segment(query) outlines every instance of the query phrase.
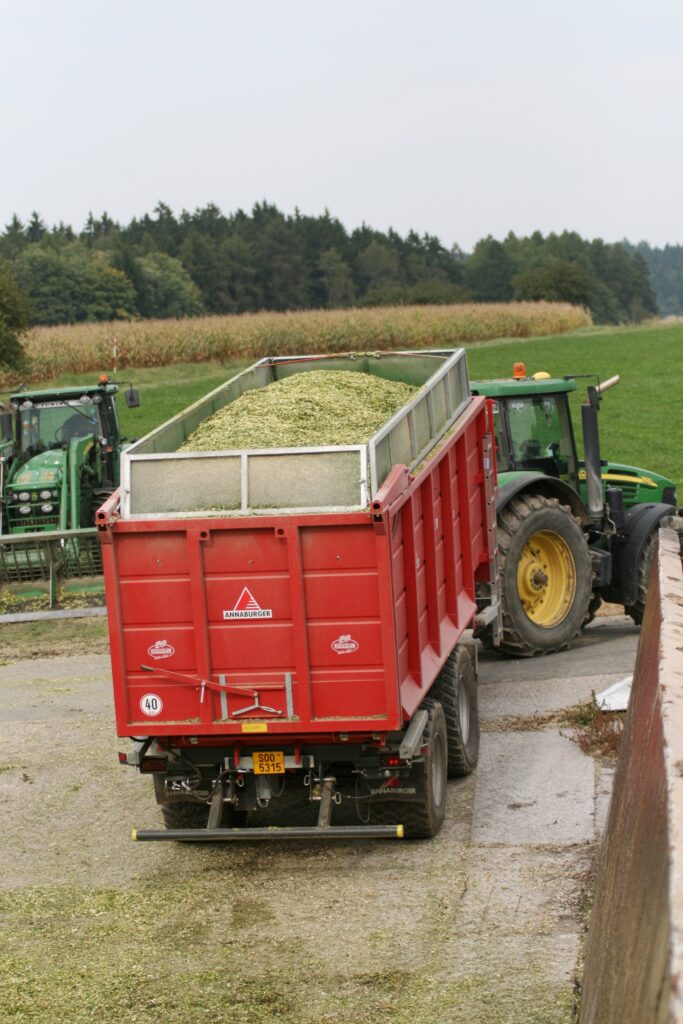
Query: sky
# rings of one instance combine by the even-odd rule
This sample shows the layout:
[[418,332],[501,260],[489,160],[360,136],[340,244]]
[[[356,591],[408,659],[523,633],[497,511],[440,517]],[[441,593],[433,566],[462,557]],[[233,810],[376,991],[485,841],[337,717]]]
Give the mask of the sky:
[[572,230],[591,238],[646,240],[655,245],[683,242],[683,3],[679,0],[350,0],[108,0],[0,0],[0,225],[37,210],[50,225],[62,220],[80,229],[90,210],[122,221],[151,212],[160,199],[177,212],[213,203],[228,213],[266,199],[288,213],[320,214],[326,207],[350,229],[365,223],[382,230],[429,232],[468,251],[481,236]]

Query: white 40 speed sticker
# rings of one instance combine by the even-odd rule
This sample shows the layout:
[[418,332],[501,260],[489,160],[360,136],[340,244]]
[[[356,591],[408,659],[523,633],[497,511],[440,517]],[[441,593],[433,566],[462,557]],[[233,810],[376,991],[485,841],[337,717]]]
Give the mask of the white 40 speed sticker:
[[163,702],[160,696],[154,693],[145,693],[140,700],[140,708],[143,714],[148,717],[156,717],[161,714],[163,707]]

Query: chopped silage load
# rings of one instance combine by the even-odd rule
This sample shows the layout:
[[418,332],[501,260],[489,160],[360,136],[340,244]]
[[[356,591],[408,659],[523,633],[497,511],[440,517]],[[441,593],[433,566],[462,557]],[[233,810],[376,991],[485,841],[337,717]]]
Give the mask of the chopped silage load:
[[203,422],[178,450],[196,452],[238,449],[301,447],[364,444],[397,411],[414,397],[419,388],[405,383],[388,380],[362,372],[316,370],[298,373],[262,388],[250,390]]

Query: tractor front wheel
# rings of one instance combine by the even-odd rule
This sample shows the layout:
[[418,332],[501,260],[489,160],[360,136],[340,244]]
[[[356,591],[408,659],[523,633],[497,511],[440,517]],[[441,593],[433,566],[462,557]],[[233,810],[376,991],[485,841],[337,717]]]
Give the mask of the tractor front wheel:
[[587,616],[592,594],[592,567],[587,541],[579,523],[567,506],[561,505],[557,499],[527,494],[513,499],[498,515],[499,568],[501,579],[501,600],[503,619],[503,632],[500,650],[509,655],[525,657],[553,652],[567,647],[579,634]]
[[639,565],[637,598],[635,603],[624,608],[636,625],[642,625],[653,561],[657,529],[648,536],[641,554]]

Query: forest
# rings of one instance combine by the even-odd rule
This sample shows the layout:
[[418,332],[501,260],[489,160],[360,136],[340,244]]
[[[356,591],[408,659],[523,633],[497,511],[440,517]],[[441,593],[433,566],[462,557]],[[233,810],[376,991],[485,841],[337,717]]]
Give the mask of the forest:
[[432,234],[382,232],[365,225],[350,231],[326,210],[322,215],[286,214],[267,202],[257,203],[250,212],[223,213],[215,204],[177,215],[161,201],[151,213],[121,225],[105,214],[89,217],[80,232],[63,223],[49,227],[36,212],[25,222],[15,215],[0,234],[0,268],[11,275],[25,301],[29,323],[42,325],[118,319],[182,317],[210,314],[338,308],[365,306],[523,300],[566,301],[586,307],[598,323],[637,322],[656,313],[683,312],[683,247],[677,246],[659,250],[646,245],[583,239],[575,232],[481,239],[467,255],[457,245],[447,248]]

